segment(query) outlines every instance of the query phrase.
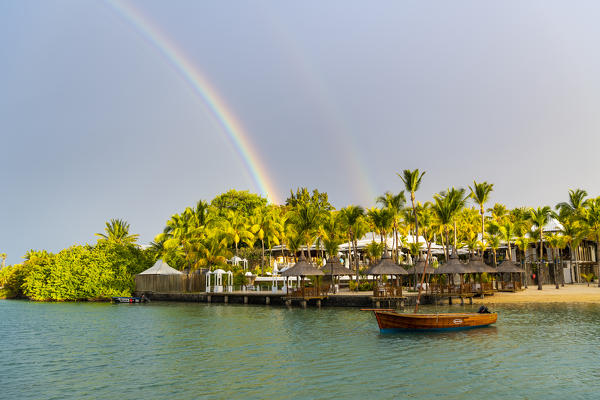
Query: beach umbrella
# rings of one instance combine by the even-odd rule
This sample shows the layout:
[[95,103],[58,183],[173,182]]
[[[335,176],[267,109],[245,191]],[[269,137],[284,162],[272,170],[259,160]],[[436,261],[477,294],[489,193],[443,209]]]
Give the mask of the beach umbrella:
[[[304,285],[304,276],[321,276],[325,275],[324,272],[307,262],[302,252],[301,255],[297,263],[290,268],[282,272],[281,271],[281,276],[287,277],[292,276],[296,276],[301,281],[302,285],[302,289],[303,297],[305,292]],[[317,283],[318,286],[318,280]]]
[[355,272],[349,269],[344,267],[336,258],[328,258],[325,265],[321,269],[325,275],[333,275],[337,276],[344,275],[355,275]]
[[496,270],[496,272],[501,273],[525,273],[525,270],[519,267],[518,265],[507,259],[500,264]]
[[408,273],[405,269],[398,265],[394,263],[390,256],[388,252],[385,252],[377,263],[368,269],[366,273],[368,275],[408,275]]
[[448,275],[470,273],[469,269],[468,269],[464,263],[460,262],[456,254],[452,254],[448,262],[444,264],[432,273],[439,274],[450,274]]
[[326,275],[330,275],[331,277],[332,284],[334,284],[334,276],[340,276],[349,275],[347,276],[355,275],[355,272],[351,271],[350,269],[346,268],[341,264],[337,258],[328,258],[325,265],[321,269]]
[[306,260],[302,253],[297,263],[290,268],[282,272],[281,271],[281,276],[320,276],[325,275],[324,272],[314,266],[306,261]]
[[[380,260],[374,265],[367,270],[366,275],[375,275],[379,276],[386,275],[392,275],[396,276],[398,282],[398,277],[404,275],[408,275],[408,273],[405,269],[393,262],[388,252],[386,250],[382,256]],[[401,293],[401,281],[396,283],[399,288],[400,286],[400,295]]]

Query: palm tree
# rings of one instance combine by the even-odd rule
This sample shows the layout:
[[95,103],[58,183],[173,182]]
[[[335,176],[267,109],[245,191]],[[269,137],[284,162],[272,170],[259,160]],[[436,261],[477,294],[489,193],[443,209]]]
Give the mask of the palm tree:
[[420,173],[419,169],[412,170],[404,169],[402,175],[397,174],[402,180],[405,186],[405,190],[411,194],[411,201],[413,212],[414,219],[415,223],[415,242],[418,242],[419,230],[418,220],[416,208],[415,203],[415,192],[419,189],[423,176],[427,171]]
[[543,254],[544,249],[543,242],[544,241],[543,232],[544,226],[548,224],[551,218],[554,214],[549,206],[545,206],[543,207],[537,207],[537,209],[530,209],[530,215],[529,217],[533,224],[537,229],[539,236],[540,256],[538,272],[538,290],[542,290],[543,274],[543,266],[542,262],[544,257]]
[[[590,199],[586,201],[581,219],[586,229],[588,237],[595,241],[596,245],[596,252],[597,276],[600,276],[600,256],[600,197],[594,199]],[[598,285],[600,288],[600,277],[598,280]]]
[[505,240],[507,244],[508,252],[508,257],[510,261],[512,258],[511,240],[515,237],[516,231],[515,224],[509,221],[505,221],[502,225],[499,226],[499,232],[503,240]]
[[[357,283],[359,278],[359,270],[358,255],[356,247],[356,243],[358,239],[358,235],[363,229],[364,223],[363,219],[365,212],[361,206],[350,205],[340,210],[340,217],[347,232],[348,241],[353,245],[355,268],[357,276]],[[349,256],[350,254],[350,248],[349,250]],[[358,284],[357,289],[358,291]]]
[[564,237],[556,233],[551,233],[547,235],[546,240],[550,247],[551,247],[552,253],[553,266],[555,286],[559,290],[558,273],[559,271],[557,267],[558,261],[560,254],[559,250],[565,246],[566,244]]
[[481,222],[481,236],[483,240],[484,234],[484,211],[485,213],[484,204],[488,201],[490,193],[493,191],[493,185],[485,181],[481,183],[473,182],[473,187],[469,186],[470,192],[471,190],[470,197],[480,206]]
[[493,220],[499,223],[502,223],[504,218],[506,218],[509,213],[507,208],[503,204],[497,203],[492,207],[487,210],[491,212]]
[[457,250],[457,235],[456,218],[458,214],[464,207],[466,202],[465,189],[461,188],[458,189],[450,188],[435,195],[434,198],[433,210],[436,215],[442,224],[445,225],[446,241],[447,245],[449,245],[449,225],[452,224],[454,233],[453,248],[453,254],[456,254]]
[[240,212],[229,210],[226,215],[225,226],[225,231],[230,237],[235,246],[235,256],[238,257],[238,248],[240,242],[248,242],[252,240],[254,236],[250,229],[247,218]]
[[124,245],[127,244],[134,244],[137,240],[139,238],[139,234],[129,234],[129,230],[130,226],[125,220],[119,219],[111,219],[108,223],[106,221],[105,234],[101,233],[96,233],[96,237],[97,236],[101,237],[100,241],[107,241],[116,243]]
[[574,190],[570,189],[569,192],[569,202],[561,202],[556,205],[556,210],[565,215],[572,216],[579,216],[584,207],[586,201],[585,199],[588,194],[585,190],[579,189]]
[[528,276],[526,260],[526,253],[527,249],[531,242],[531,238],[524,236],[520,236],[520,237],[516,239],[515,243],[516,245],[523,253],[522,265],[524,266],[525,274],[525,280],[524,284],[526,289],[528,286]]
[[299,204],[289,212],[288,223],[293,227],[295,231],[303,240],[304,244],[306,244],[308,255],[308,261],[312,262],[310,251],[310,248],[313,243],[324,215],[322,209],[310,203]]
[[229,241],[230,237],[227,233],[216,230],[208,235],[206,239],[202,241],[198,247],[199,256],[196,265],[192,266],[195,268],[202,266],[213,267],[213,266],[226,265],[228,257],[231,257],[231,253],[229,249]]
[[575,264],[575,268],[573,270],[573,277],[572,281],[580,282],[580,272],[578,262],[578,252],[579,246],[585,237],[585,229],[581,225],[580,221],[569,218],[565,219],[559,219],[559,221],[564,226],[561,232],[564,236],[566,243],[569,247],[569,251],[571,258],[571,262]]
[[500,246],[500,235],[501,230],[499,225],[494,222],[490,222],[487,227],[486,243],[492,250],[493,255],[494,259],[494,267],[497,267],[497,250]]
[[276,234],[279,228],[277,218],[272,205],[258,209],[257,209],[256,213],[250,217],[250,230],[261,243],[262,252],[261,255],[261,270],[264,275],[265,255],[265,238],[271,243],[280,244]]
[[406,201],[404,190],[396,195],[388,191],[383,194],[383,196],[379,196],[376,201],[383,206],[393,212],[394,219],[393,226],[393,246],[394,256],[393,258],[395,262],[398,262],[399,250],[400,247],[399,242],[399,220]]
[[384,244],[384,250],[387,251],[387,242],[388,232],[393,228],[394,222],[394,213],[392,210],[385,208],[381,209],[373,208],[368,211],[367,215],[371,221],[376,230],[380,235],[380,243]]

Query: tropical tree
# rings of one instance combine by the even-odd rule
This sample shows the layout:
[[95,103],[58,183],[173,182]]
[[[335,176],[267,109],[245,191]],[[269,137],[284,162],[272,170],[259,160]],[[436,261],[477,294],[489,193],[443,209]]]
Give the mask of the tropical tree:
[[525,272],[525,288],[529,287],[528,286],[528,273],[526,261],[526,252],[531,242],[531,238],[524,236],[519,236],[515,241],[516,246],[523,252],[523,255],[522,264],[524,268]]
[[516,228],[514,223],[508,220],[507,220],[501,225],[499,225],[499,233],[502,239],[507,243],[508,254],[508,259],[511,260],[512,258],[512,252],[511,243],[512,239],[516,236]]
[[374,227],[376,231],[380,236],[380,241],[384,246],[384,250],[387,250],[387,242],[388,232],[393,229],[394,221],[394,212],[387,208],[380,209],[372,208],[367,213],[367,215]]
[[392,211],[394,220],[393,223],[393,251],[394,253],[393,258],[395,262],[398,262],[400,245],[399,238],[399,228],[401,213],[404,208],[406,201],[404,190],[397,194],[395,194],[388,191],[376,199],[377,203]]
[[551,233],[547,235],[546,240],[549,246],[551,247],[553,264],[554,280],[556,289],[559,289],[559,279],[558,277],[559,273],[558,264],[561,264],[560,259],[560,250],[566,246],[567,242],[564,236],[560,235],[557,233]]
[[318,229],[324,217],[324,210],[313,204],[309,203],[300,203],[288,213],[288,218],[287,223],[292,226],[294,230],[301,238],[306,246],[308,257],[308,261],[312,262],[310,251],[311,245],[312,245],[317,234]]
[[493,207],[489,208],[488,211],[491,212],[493,220],[499,223],[502,223],[504,218],[508,218],[509,212],[505,205],[499,203],[495,203]]
[[569,216],[580,216],[581,213],[585,206],[586,198],[588,194],[585,190],[579,189],[574,190],[570,189],[569,192],[569,200],[566,202],[561,202],[556,205],[556,210],[561,214]]
[[470,192],[471,190],[470,196],[474,201],[480,207],[481,221],[481,237],[483,238],[485,233],[484,224],[484,215],[485,211],[484,206],[487,201],[488,201],[490,193],[493,191],[493,185],[485,181],[480,183],[473,181],[473,187],[469,186]]
[[6,253],[0,253],[0,258],[2,258],[1,264],[0,265],[0,269],[3,269],[5,266],[5,262],[7,257]]
[[265,240],[267,240],[269,244],[273,243],[277,245],[279,244],[279,240],[277,234],[280,228],[276,210],[276,206],[267,206],[256,211],[254,215],[251,216],[249,220],[250,224],[250,230],[256,239],[260,240],[261,244],[261,270],[264,275],[265,269]]
[[230,241],[234,243],[235,247],[235,256],[238,256],[239,242],[250,242],[254,237],[249,225],[247,217],[240,212],[229,210],[226,215],[226,219],[223,220],[224,232],[229,235]]
[[[358,281],[359,273],[359,266],[357,248],[357,240],[364,235],[365,227],[366,224],[364,220],[365,211],[361,206],[351,205],[340,210],[340,217],[347,234],[348,241],[353,247],[355,269]],[[351,252],[349,248],[349,257]],[[358,284],[357,289],[358,291]]]
[[[447,247],[449,244],[449,228],[452,224],[454,234],[453,247],[453,254],[456,254],[457,248],[457,236],[456,217],[464,207],[466,202],[465,189],[463,188],[450,188],[435,195],[434,196],[433,211],[444,227],[445,231]],[[446,256],[448,257],[449,250],[446,250]]]
[[573,280],[579,281],[581,276],[578,261],[578,250],[581,243],[585,237],[586,231],[579,220],[574,220],[570,218],[561,220],[559,217],[559,220],[563,227],[561,231],[569,248],[569,252],[571,256],[571,261],[575,263],[575,268],[573,270],[575,276]]
[[492,249],[493,256],[494,260],[494,267],[497,267],[497,250],[500,246],[501,230],[499,224],[492,222],[487,225],[486,230],[487,235],[485,237],[488,247]]
[[134,244],[140,236],[137,234],[129,234],[130,225],[124,220],[120,219],[112,219],[108,222],[106,222],[105,233],[97,233],[95,234],[101,238],[98,240],[103,240],[120,244]]
[[405,190],[410,193],[411,197],[411,201],[415,225],[415,242],[418,242],[419,230],[418,220],[415,202],[415,193],[419,188],[423,177],[426,171],[420,172],[419,169],[412,170],[404,169],[402,175],[397,174],[401,179],[405,186]]
[[216,230],[210,234],[199,244],[198,249],[199,255],[197,263],[194,267],[199,267],[204,266],[208,267],[221,266],[226,266],[227,260],[231,257],[231,253],[229,249],[229,241],[231,236],[225,232],[221,232]]
[[[595,241],[596,247],[596,252],[597,276],[600,276],[600,205],[600,197],[587,200],[585,204],[585,208],[581,217],[581,221],[583,222],[588,237]],[[600,277],[598,280],[598,285],[600,288]]]
[[544,228],[550,221],[550,220],[554,214],[549,206],[542,207],[538,207],[535,209],[530,209],[530,213],[529,217],[537,231],[539,235],[539,239],[540,253],[539,257],[538,280],[538,290],[542,290],[543,274],[543,262],[544,254],[543,256],[544,248],[543,244],[544,238]]

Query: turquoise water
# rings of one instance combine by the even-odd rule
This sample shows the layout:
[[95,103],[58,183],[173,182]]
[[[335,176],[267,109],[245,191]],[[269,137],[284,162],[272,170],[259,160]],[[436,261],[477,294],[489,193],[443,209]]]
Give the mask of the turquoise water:
[[[0,301],[0,353],[2,364],[0,375],[0,397],[8,399],[181,399],[216,398],[329,399],[333,398],[498,399],[597,399],[600,386],[600,305],[551,305],[494,307],[501,315],[494,327],[447,333],[423,334],[380,334],[373,315],[354,309],[289,309],[276,307],[167,303],[154,303],[142,305],[120,305],[85,303],[37,303],[22,301]],[[452,310],[471,310],[471,306],[453,306]]]

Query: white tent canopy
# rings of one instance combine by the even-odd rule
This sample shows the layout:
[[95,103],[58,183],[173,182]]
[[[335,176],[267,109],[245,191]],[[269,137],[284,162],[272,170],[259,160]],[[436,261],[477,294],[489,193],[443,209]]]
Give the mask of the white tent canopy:
[[140,275],[179,275],[183,274],[183,273],[173,268],[161,259],[158,259],[152,267],[140,273]]

